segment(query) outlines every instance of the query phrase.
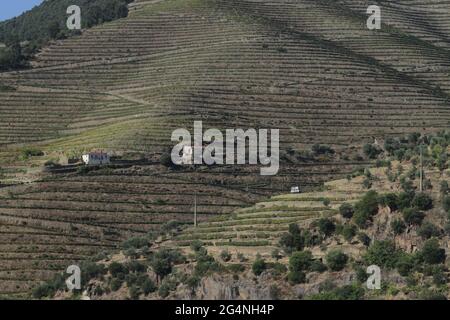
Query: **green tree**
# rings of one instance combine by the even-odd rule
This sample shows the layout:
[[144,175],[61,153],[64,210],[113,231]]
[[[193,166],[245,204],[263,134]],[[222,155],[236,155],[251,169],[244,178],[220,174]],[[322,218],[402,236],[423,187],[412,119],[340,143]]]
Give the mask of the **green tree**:
[[326,263],[328,267],[329,268],[333,271],[339,271],[343,269],[346,265],[348,260],[348,256],[341,251],[339,250],[333,250],[329,252],[328,252],[326,256]]
[[391,228],[395,235],[397,235],[401,234],[405,231],[406,227],[406,226],[403,221],[399,219],[396,219],[391,221]]
[[353,215],[354,211],[354,209],[352,205],[348,203],[344,203],[340,206],[339,211],[342,216],[343,217],[347,219],[351,219]]
[[422,193],[418,193],[420,194],[416,194],[412,202],[412,206],[417,208],[420,210],[428,210],[432,208],[433,207],[433,203],[431,198],[428,194]]
[[395,246],[393,242],[389,240],[384,240],[382,241],[376,241],[371,245],[369,247],[364,257],[365,261],[370,265],[374,264],[381,267],[390,268],[394,268],[396,264],[398,259],[399,253]]
[[432,237],[437,237],[439,236],[441,232],[440,231],[435,225],[430,222],[427,221],[422,224],[418,230],[418,235],[420,236],[424,239],[428,239]]
[[421,225],[422,222],[425,216],[424,213],[415,208],[406,208],[408,209],[404,209],[402,214],[405,222],[410,225]]
[[335,230],[335,226],[334,222],[327,218],[322,218],[317,221],[318,228],[320,233],[326,237],[327,237],[333,234]]
[[266,270],[267,266],[265,260],[260,257],[258,257],[254,262],[252,266],[252,270],[255,275],[259,276],[262,272]]
[[430,264],[435,264],[444,263],[446,258],[445,249],[440,248],[439,243],[437,239],[433,238],[434,239],[427,240],[424,244],[423,248],[420,252],[421,257],[422,257],[424,262]]

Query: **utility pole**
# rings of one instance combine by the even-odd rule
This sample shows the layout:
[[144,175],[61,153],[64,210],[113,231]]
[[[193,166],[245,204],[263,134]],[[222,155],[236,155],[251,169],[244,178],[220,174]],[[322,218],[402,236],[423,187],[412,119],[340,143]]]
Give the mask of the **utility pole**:
[[197,225],[197,195],[195,192],[194,201],[194,226],[196,229]]
[[423,147],[421,143],[420,148],[420,191],[422,194],[423,190]]

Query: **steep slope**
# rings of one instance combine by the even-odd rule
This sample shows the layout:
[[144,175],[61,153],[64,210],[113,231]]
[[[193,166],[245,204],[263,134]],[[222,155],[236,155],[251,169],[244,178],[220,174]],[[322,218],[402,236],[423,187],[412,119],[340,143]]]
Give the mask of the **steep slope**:
[[[31,287],[68,264],[108,248],[116,248],[122,240],[151,231],[174,219],[186,224],[192,222],[192,204],[195,193],[199,193],[200,221],[260,201],[273,194],[284,193],[296,184],[306,191],[319,186],[325,181],[342,177],[371,162],[358,157],[361,144],[379,138],[413,132],[434,132],[449,127],[449,51],[447,38],[449,5],[446,1],[416,2],[407,7],[403,1],[381,2],[385,26],[380,32],[365,30],[364,1],[281,1],[164,0],[160,1],[134,1],[128,17],[84,30],[82,35],[53,43],[37,56],[34,69],[0,74],[0,83],[10,89],[0,91],[0,162],[2,182],[38,181],[32,185],[3,189],[0,212],[5,271],[3,293],[26,294]],[[171,145],[170,132],[179,127],[191,128],[195,120],[203,120],[205,128],[280,128],[282,161],[280,172],[276,177],[259,177],[259,168],[252,166],[228,166],[189,168],[177,172],[159,166],[159,156]],[[320,202],[319,197],[313,197],[313,210],[280,212],[278,204],[261,212],[248,212],[242,223],[262,221],[261,225],[238,227],[239,222],[210,222],[203,234],[192,231],[179,240],[188,241],[196,238],[221,242],[250,242],[270,248],[272,241],[290,222],[329,212]],[[48,175],[38,172],[45,162],[63,155],[77,155],[98,147],[119,155],[139,154],[138,161],[88,174]],[[329,144],[338,151],[334,157],[309,157],[307,151],[314,143]],[[28,148],[43,150],[43,156],[19,161],[21,153]],[[265,213],[280,217],[280,229],[265,224]],[[428,17],[428,22],[414,23],[418,13]],[[217,227],[226,229],[211,236],[207,232]]]

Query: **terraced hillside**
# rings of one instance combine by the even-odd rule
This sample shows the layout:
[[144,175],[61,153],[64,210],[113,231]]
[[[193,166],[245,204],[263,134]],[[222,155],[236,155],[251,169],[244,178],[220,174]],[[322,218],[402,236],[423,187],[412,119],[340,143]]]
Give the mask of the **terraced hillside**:
[[[399,1],[381,2],[384,26],[380,32],[365,29],[365,1],[163,0],[158,1],[134,1],[128,17],[85,30],[81,35],[53,43],[36,57],[33,69],[0,74],[0,178],[3,184],[36,181],[29,185],[1,189],[0,210],[2,246],[0,262],[5,267],[0,293],[24,294],[32,286],[68,264],[108,248],[116,247],[124,239],[147,232],[170,220],[192,223],[193,194],[199,194],[199,215],[201,220],[261,201],[270,195],[286,192],[293,184],[310,191],[330,179],[342,177],[369,163],[356,157],[362,143],[411,132],[431,132],[450,127],[449,54],[450,1]],[[195,120],[203,120],[205,128],[280,128],[280,141],[283,157],[279,174],[271,178],[259,176],[259,168],[247,166],[239,167],[187,168],[181,172],[167,169],[155,163],[170,144],[171,131],[179,127],[191,128]],[[141,164],[102,170],[85,175],[74,174],[42,175],[39,170],[45,162],[60,155],[77,155],[93,149],[103,149],[116,154],[138,153],[150,160]],[[279,212],[276,201],[268,203],[276,207],[242,213],[245,221],[264,221],[264,215],[280,215],[280,226],[255,225],[255,233],[234,226],[207,236],[221,242],[259,241],[270,246],[270,230],[276,235],[289,221],[330,212],[314,196],[315,210]],[[337,155],[316,162],[303,155],[315,143],[328,144],[338,151]],[[19,161],[20,153],[27,148],[39,148],[45,156]],[[207,228],[227,228],[222,221],[211,221]]]
[[[359,176],[350,180],[344,179],[325,182],[324,191],[319,191],[294,194],[285,194],[274,196],[267,200],[258,203],[251,207],[238,209],[231,215],[224,215],[213,218],[206,222],[200,223],[197,228],[192,227],[185,230],[167,245],[178,247],[189,246],[194,240],[199,240],[207,246],[209,250],[216,253],[226,248],[233,252],[237,251],[253,254],[260,253],[270,257],[270,253],[277,247],[282,234],[287,232],[289,224],[296,223],[302,226],[308,226],[312,221],[336,215],[340,206],[344,203],[354,204],[368,191],[363,185],[364,176]],[[389,182],[386,175],[386,168],[374,168],[369,170],[375,179],[373,187],[380,194],[399,191],[400,187],[398,182]],[[437,170],[429,170],[425,173],[437,186],[442,178],[441,173]],[[436,187],[435,197],[440,193]],[[410,168],[405,167],[405,172]]]
[[[167,242],[163,243],[163,247],[178,248],[190,253],[197,243],[203,244],[210,254],[223,262],[222,253],[226,252],[236,258],[232,261],[244,262],[249,267],[251,263],[261,257],[267,261],[277,261],[285,255],[274,258],[274,252],[279,252],[283,237],[287,234],[291,224],[295,224],[314,238],[318,220],[331,220],[341,227],[351,221],[341,217],[340,208],[344,203],[353,206],[367,194],[368,189],[364,185],[367,174],[355,178],[330,181],[325,184],[324,191],[299,194],[285,194],[272,197],[251,207],[235,210],[233,214],[220,216],[201,223],[196,227],[189,227]],[[380,206],[377,221],[361,231],[373,241],[391,239],[399,249],[409,252],[414,252],[422,246],[423,239],[428,239],[417,226],[407,228],[406,233],[400,236],[388,230],[399,216],[386,207]],[[319,259],[324,259],[327,252],[339,250],[354,258],[359,257],[368,249],[354,232],[349,238],[342,239],[344,232],[336,227],[336,237],[318,245],[311,245],[312,254]],[[431,222],[437,224],[437,231],[446,225],[441,221],[448,221],[447,215],[440,208],[440,202],[443,196],[438,186],[444,181],[448,184],[450,180],[449,170],[444,173],[434,168],[424,170],[424,175],[429,179],[431,188],[427,192],[433,200],[434,208],[426,214],[426,224]],[[391,169],[383,168],[373,168],[368,171],[374,182],[370,189],[376,191],[380,196],[402,192],[402,183],[391,181],[389,177]],[[448,243],[448,231],[439,231],[434,235],[445,238],[440,242],[447,255],[450,253],[450,247]],[[402,172],[409,172],[414,167],[409,163],[392,162],[392,168],[402,167]],[[331,280],[339,280],[339,275],[333,274]],[[244,260],[238,257],[245,256]],[[284,258],[283,263],[288,262]]]

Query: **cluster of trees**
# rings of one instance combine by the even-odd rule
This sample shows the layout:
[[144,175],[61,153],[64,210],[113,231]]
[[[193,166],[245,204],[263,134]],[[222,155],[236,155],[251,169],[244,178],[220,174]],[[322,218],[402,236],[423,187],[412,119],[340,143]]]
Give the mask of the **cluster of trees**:
[[385,140],[384,147],[388,155],[400,161],[407,160],[416,160],[422,150],[424,158],[424,164],[431,164],[436,166],[441,170],[448,168],[448,159],[447,148],[450,143],[450,132],[444,131],[433,135],[422,135],[418,133],[412,133],[402,138],[389,138]]
[[62,39],[80,32],[76,30],[72,31],[67,29],[66,25],[67,15],[67,8],[72,5],[78,5],[81,9],[81,16],[82,28],[88,28],[101,23],[125,17],[129,14],[127,5],[133,0],[46,0],[40,5],[35,7],[31,10],[24,13],[20,16],[0,23],[0,43],[4,43],[7,47],[0,50],[0,71],[25,67],[27,60],[51,39]]
[[6,70],[19,68],[24,65],[24,61],[25,57],[24,57],[20,43],[17,41],[12,41],[7,43],[5,48],[0,48],[0,71],[6,71]]
[[[365,228],[368,226],[374,215],[378,213],[379,206],[389,207],[393,211],[400,209],[402,212],[404,222],[410,225],[420,225],[425,216],[422,210],[430,210],[433,206],[433,202],[430,196],[425,193],[416,193],[412,190],[398,194],[391,193],[380,195],[375,191],[371,190],[364,195],[362,199],[353,206],[351,204],[347,203],[342,204],[339,210],[341,215],[347,219],[352,219],[355,224],[361,228]],[[391,226],[396,234],[402,233],[405,227],[403,221],[398,220],[394,220]]]
[[396,245],[390,240],[376,241],[369,247],[364,257],[364,261],[369,265],[374,264],[387,269],[397,269],[402,276],[409,276],[412,271],[425,272],[430,266],[434,266],[444,264],[446,258],[445,249],[441,248],[437,239],[433,238],[425,242],[421,250],[411,254],[408,254],[394,246]]

